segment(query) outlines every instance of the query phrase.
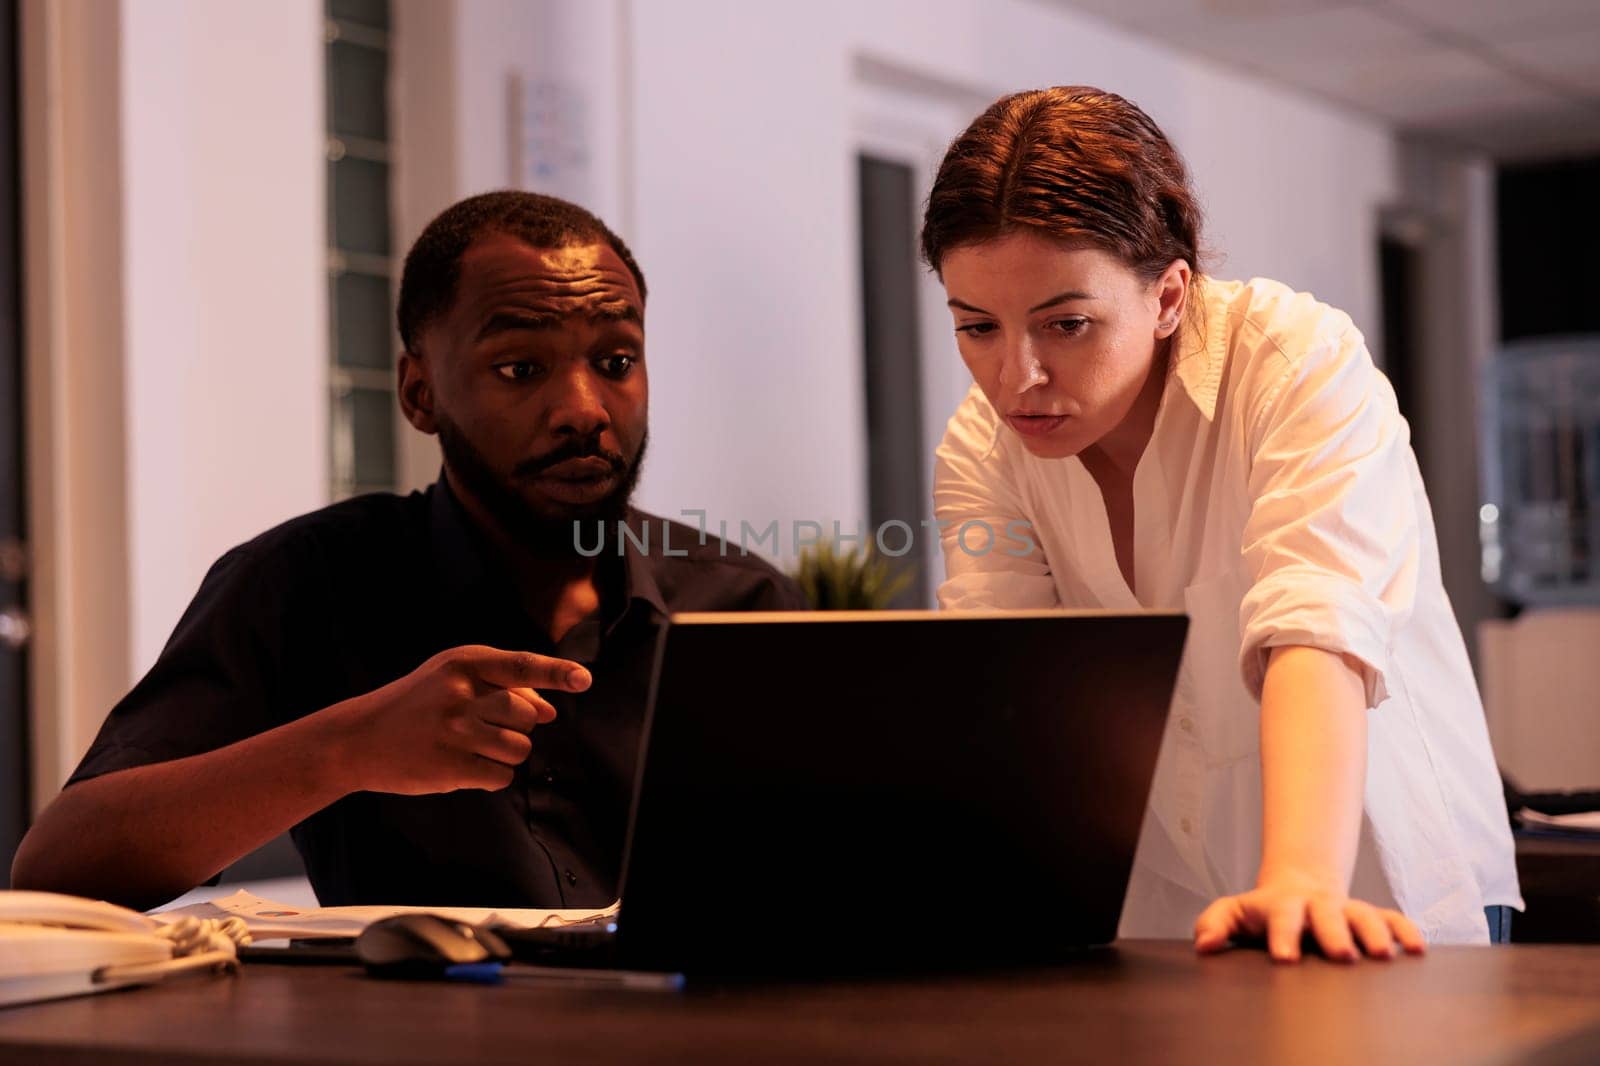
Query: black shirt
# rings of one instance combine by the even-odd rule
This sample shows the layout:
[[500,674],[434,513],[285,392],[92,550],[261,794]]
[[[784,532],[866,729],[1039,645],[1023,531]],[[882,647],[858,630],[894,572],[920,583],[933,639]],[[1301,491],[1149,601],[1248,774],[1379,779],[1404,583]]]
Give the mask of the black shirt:
[[[442,479],[423,493],[364,495],[294,519],[227,553],[213,566],[153,668],[113,710],[68,784],[109,772],[214,750],[389,683],[451,646],[481,644],[566,658],[589,666],[594,684],[582,694],[542,692],[558,710],[556,721],[533,730],[533,752],[509,788],[494,793],[472,790],[413,797],[367,792],[351,794],[293,828],[292,835],[323,905],[390,904],[508,907],[594,907],[614,900],[656,638],[662,619],[673,612],[797,609],[805,605],[796,585],[762,560],[690,527],[633,511],[626,520],[633,538],[607,528],[601,560],[623,591],[555,643],[520,608],[510,579]],[[585,527],[583,550],[597,547],[593,527]]]

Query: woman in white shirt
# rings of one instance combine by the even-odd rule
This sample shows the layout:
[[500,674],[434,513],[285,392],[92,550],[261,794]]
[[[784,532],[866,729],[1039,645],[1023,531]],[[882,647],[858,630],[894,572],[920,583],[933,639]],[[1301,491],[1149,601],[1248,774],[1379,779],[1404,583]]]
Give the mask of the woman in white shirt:
[[[1486,942],[1520,902],[1506,813],[1470,664],[1441,581],[1432,517],[1394,394],[1347,315],[1273,281],[1225,282],[1200,274],[1198,209],[1179,155],[1143,111],[1115,95],[1080,87],[1019,93],[999,100],[950,146],[928,199],[923,254],[945,283],[962,357],[976,380],[939,447],[935,491],[948,575],[939,599],[946,609],[1068,607],[1185,609],[1191,620],[1187,647],[1124,910],[1123,936],[1193,936],[1200,951],[1220,950],[1235,937],[1264,937],[1274,959],[1296,959],[1305,932],[1332,958],[1382,957],[1431,942]],[[1018,521],[1030,527],[1024,544],[1004,534]]]

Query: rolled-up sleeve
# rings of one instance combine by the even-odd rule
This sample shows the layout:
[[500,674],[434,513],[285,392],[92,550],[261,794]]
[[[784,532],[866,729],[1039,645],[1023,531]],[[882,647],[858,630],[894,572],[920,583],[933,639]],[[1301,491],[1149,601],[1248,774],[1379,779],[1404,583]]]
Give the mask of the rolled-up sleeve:
[[212,751],[283,723],[277,707],[285,679],[279,650],[295,627],[286,606],[300,583],[282,565],[262,557],[249,545],[231,550],[213,565],[154,666],[109,713],[92,745],[68,780],[68,785],[116,771]]
[[947,576],[938,593],[941,608],[951,610],[1047,608],[1059,605],[1059,599],[1049,565],[1018,490],[1008,475],[997,415],[975,385],[949,422],[941,444],[935,453],[934,503]]
[[1356,659],[1361,665],[1369,708],[1386,700],[1391,636],[1413,609],[1420,549],[1419,520],[1412,488],[1408,427],[1399,413],[1392,388],[1375,367],[1359,332],[1351,327],[1288,364],[1265,392],[1249,435],[1251,504],[1241,546],[1252,584],[1242,601],[1240,666],[1247,689],[1259,700],[1270,647],[1305,644]]

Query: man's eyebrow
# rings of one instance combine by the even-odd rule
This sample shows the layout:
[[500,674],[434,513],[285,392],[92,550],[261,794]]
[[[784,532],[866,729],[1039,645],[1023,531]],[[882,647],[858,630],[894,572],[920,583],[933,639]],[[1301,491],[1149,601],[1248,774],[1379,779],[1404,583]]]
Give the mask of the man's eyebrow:
[[[480,341],[499,334],[508,332],[543,331],[557,328],[571,316],[559,313],[520,311],[501,311],[493,313],[479,330],[477,336]],[[629,302],[619,301],[599,306],[583,315],[591,322],[627,322],[642,323],[642,316],[637,306]]]
[[603,305],[588,315],[591,321],[608,322],[630,322],[642,324],[642,316],[639,308],[631,302],[620,301]]
[[481,340],[501,333],[523,331],[537,331],[557,328],[563,317],[557,314],[524,312],[507,312],[501,311],[491,315],[478,332],[477,339]]

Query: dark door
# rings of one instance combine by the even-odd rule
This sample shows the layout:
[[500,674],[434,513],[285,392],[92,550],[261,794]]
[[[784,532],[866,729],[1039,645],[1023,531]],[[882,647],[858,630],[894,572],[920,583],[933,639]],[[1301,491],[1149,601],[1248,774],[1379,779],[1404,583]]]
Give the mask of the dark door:
[[[910,550],[892,563],[914,577],[892,606],[910,608],[924,606],[927,561],[925,532],[919,526],[928,501],[924,470],[929,462],[923,446],[921,370],[917,296],[918,270],[915,233],[917,206],[913,170],[904,164],[862,155],[858,162],[860,210],[865,389],[869,448],[869,512],[871,531],[884,530],[883,546],[887,555],[899,555],[910,544]],[[891,521],[906,525],[884,528]]]
[[23,389],[19,286],[19,217],[17,7],[15,0],[0,0],[0,862],[8,884],[10,861],[27,823],[29,780],[26,647],[30,629],[27,601],[23,441]]
[[1419,380],[1421,367],[1417,317],[1421,293],[1420,276],[1423,258],[1413,244],[1385,234],[1380,240],[1380,276],[1382,300],[1383,369],[1394,389],[1400,411],[1411,426],[1411,444],[1427,482],[1430,473],[1424,443],[1426,414]]

